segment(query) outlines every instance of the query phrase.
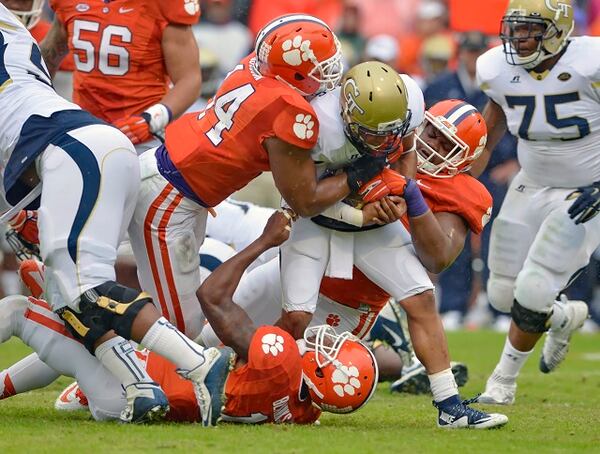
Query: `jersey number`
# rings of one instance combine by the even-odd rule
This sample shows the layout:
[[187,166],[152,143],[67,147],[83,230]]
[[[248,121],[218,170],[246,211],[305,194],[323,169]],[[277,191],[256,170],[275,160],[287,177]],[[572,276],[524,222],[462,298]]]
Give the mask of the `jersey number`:
[[[112,44],[113,37],[119,37],[122,43],[131,43],[132,39],[131,31],[127,27],[115,25],[108,25],[102,30],[101,35],[99,49],[96,50],[92,41],[81,38],[81,32],[90,32],[99,33],[100,27],[100,23],[84,20],[75,20],[73,26],[72,44],[74,49],[85,52],[85,57],[83,59],[80,52],[74,52],[74,59],[77,70],[84,72],[91,72],[96,66],[96,53],[98,56],[97,68],[103,75],[120,76],[126,74],[129,70],[129,51],[124,47]],[[113,64],[116,59],[118,64]]]
[[[199,114],[197,118],[200,119],[204,117],[207,110],[213,108],[218,121],[210,130],[205,133],[207,137],[215,147],[223,141],[222,134],[224,130],[230,130],[233,126],[235,114],[243,102],[251,96],[255,90],[252,84],[248,83],[223,94],[217,98],[208,103],[204,111]],[[228,77],[232,72],[243,69],[243,65],[238,65],[226,76]]]
[[[559,118],[556,109],[557,105],[580,101],[579,92],[573,92],[571,93],[552,95],[544,95],[544,101],[546,120],[548,123],[558,129],[562,129],[572,127],[577,127],[578,135],[560,139],[563,140],[572,140],[579,139],[586,136],[590,133],[590,127],[588,121],[584,118],[577,116]],[[529,131],[536,105],[536,100],[535,96],[506,96],[507,105],[511,108],[518,106],[524,106],[523,118],[518,130],[518,134],[522,139],[529,140]]]

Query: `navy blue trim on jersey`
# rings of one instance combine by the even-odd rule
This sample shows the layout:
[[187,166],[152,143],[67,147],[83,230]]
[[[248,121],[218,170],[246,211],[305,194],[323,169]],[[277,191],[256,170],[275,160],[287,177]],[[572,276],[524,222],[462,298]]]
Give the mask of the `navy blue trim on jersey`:
[[223,263],[221,260],[216,257],[212,255],[200,253],[199,255],[200,257],[200,261],[201,267],[205,268],[212,272],[219,266]]
[[183,176],[176,167],[169,156],[167,149],[163,144],[156,149],[155,155],[158,169],[160,174],[174,187],[183,195],[193,201],[206,208],[210,207],[206,203],[201,200],[198,196],[191,188],[185,180]]
[[[82,127],[95,124],[107,124],[85,111],[77,109],[56,111],[49,117],[38,115],[32,115],[25,122],[21,130],[19,139],[8,161],[4,174],[4,186],[7,202],[14,206],[33,188],[27,186],[19,180],[24,171],[31,166],[37,157],[46,149],[49,144],[55,144],[67,135],[69,131]],[[39,198],[26,208],[30,209],[37,209],[39,205]],[[69,140],[73,139],[68,135]]]
[[77,244],[79,237],[97,202],[100,186],[101,175],[99,166],[95,155],[88,147],[74,138],[68,135],[63,135],[60,139],[52,142],[53,145],[59,147],[67,153],[79,168],[82,178],[82,190],[79,204],[67,241],[67,245],[69,254],[75,263],[77,262]]

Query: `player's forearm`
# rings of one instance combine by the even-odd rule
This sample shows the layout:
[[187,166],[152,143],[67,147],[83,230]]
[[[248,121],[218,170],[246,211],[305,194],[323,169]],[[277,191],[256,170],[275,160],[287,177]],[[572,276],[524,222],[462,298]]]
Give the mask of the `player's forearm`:
[[166,105],[172,113],[172,119],[176,118],[183,114],[197,99],[200,94],[201,83],[202,81],[200,72],[192,71],[184,77],[178,80],[162,99],[159,103]]
[[68,53],[68,45],[66,31],[61,23],[55,20],[50,30],[40,44],[41,55],[52,78],[55,74],[64,58]]
[[315,184],[307,185],[297,184],[291,196],[284,198],[290,207],[300,216],[305,217],[310,217],[318,215],[337,202],[345,198],[350,192],[345,173],[324,179]]
[[453,237],[454,231],[445,232],[433,213],[430,210],[423,215],[416,217],[409,217],[410,228],[414,246],[420,260],[428,271],[436,274],[442,271],[453,263],[457,255],[454,246]]

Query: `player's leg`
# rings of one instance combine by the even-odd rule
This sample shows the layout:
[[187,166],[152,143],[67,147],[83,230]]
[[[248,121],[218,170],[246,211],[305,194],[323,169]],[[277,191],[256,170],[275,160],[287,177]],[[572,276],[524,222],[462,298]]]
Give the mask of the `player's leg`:
[[424,268],[419,261],[411,244],[410,236],[401,223],[397,222],[372,231],[364,232],[355,235],[355,264],[368,278],[400,302],[407,314],[409,330],[416,355],[426,368],[435,404],[439,411],[438,420],[438,427],[477,427],[482,428],[493,427],[505,424],[508,420],[504,415],[483,413],[464,405],[460,399],[456,382],[452,373],[445,334],[435,303],[432,284]]

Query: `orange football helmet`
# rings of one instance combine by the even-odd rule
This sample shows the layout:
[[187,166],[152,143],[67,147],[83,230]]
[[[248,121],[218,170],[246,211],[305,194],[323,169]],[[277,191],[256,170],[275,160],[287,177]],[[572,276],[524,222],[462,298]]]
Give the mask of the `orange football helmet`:
[[[425,119],[416,136],[417,144],[416,148],[418,164],[418,171],[438,178],[447,178],[468,170],[472,162],[482,153],[487,141],[487,128],[484,118],[474,106],[462,100],[451,99],[438,102],[425,112]],[[444,150],[439,141],[437,150],[427,142],[430,135],[429,127],[437,130],[436,134],[449,145]]]
[[280,17],[267,24],[258,34],[255,45],[258,70],[263,76],[275,78],[289,85],[304,96],[311,96],[332,90],[339,84],[343,71],[341,48],[338,39],[326,23],[313,16],[301,14],[293,14]]
[[313,404],[322,410],[335,413],[349,413],[358,409],[367,403],[374,393],[378,382],[378,368],[375,358],[369,349],[350,333],[345,332],[338,336],[330,325],[321,325],[305,329],[304,339],[307,350],[303,355],[302,360],[304,379],[308,387]]

